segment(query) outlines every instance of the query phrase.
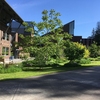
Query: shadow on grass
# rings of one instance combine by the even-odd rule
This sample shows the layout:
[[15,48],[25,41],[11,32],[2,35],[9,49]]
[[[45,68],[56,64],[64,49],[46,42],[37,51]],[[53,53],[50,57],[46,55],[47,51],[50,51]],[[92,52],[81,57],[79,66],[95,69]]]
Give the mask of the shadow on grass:
[[46,72],[50,71],[48,72],[52,71],[59,72],[65,71],[76,70],[88,67],[93,67],[91,66],[87,66],[89,65],[85,66],[75,63],[67,63],[63,65],[55,64],[51,65],[47,65],[40,68],[39,66],[29,67],[23,67],[23,71],[31,71],[35,72],[34,71]]
[[[16,79],[8,79],[1,81],[0,82],[0,94],[1,98],[3,96],[5,97],[15,95],[15,91],[17,90],[16,95],[23,96],[27,95],[31,96],[30,95],[34,97],[37,96],[37,99],[39,100],[38,97],[42,95],[45,99],[51,99],[49,100],[56,98],[63,99],[65,96],[66,100],[67,100],[67,97],[73,98],[77,98],[79,95],[79,97],[86,94],[86,96],[88,95],[92,95],[99,98],[100,94],[100,84],[99,86],[100,81],[98,76],[100,75],[100,67],[96,68],[92,67],[94,68],[89,68],[82,70],[76,71],[72,71],[68,73],[61,73],[46,75],[40,77],[34,78]],[[62,66],[60,65],[56,67],[54,65],[52,68],[52,66],[42,69],[41,70],[41,71],[45,71],[51,69],[59,71],[64,71],[68,70],[84,68],[85,67],[80,65],[79,66],[75,66],[75,64],[71,66],[68,66],[71,64],[66,64]],[[93,80],[97,85],[93,84],[92,83]],[[91,67],[89,66],[85,66],[86,67]],[[89,92],[90,91],[92,92]]]

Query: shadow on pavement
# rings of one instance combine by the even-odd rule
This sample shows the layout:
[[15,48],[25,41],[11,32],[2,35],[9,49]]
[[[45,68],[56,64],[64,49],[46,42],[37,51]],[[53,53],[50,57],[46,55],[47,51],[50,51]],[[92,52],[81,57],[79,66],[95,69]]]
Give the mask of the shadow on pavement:
[[[45,75],[45,76],[30,78],[24,79],[20,79],[10,80],[12,79],[0,81],[0,96],[11,95],[17,94],[18,95],[24,95],[28,94],[35,95],[41,95],[45,96],[45,98],[68,97],[79,96],[83,94],[88,94],[98,96],[100,96],[100,71],[100,67],[91,67],[93,68],[89,68],[80,70],[66,72],[58,73],[50,75]],[[92,92],[87,92],[89,91],[94,91]],[[95,92],[95,91],[99,91],[99,92]]]

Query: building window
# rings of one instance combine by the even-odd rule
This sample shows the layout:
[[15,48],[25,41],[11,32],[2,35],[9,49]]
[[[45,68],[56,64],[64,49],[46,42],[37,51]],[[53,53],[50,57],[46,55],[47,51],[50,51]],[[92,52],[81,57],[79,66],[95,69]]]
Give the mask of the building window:
[[9,55],[9,47],[3,47],[2,50],[2,55]]
[[2,55],[5,55],[5,47],[3,47],[2,50]]
[[9,48],[7,46],[6,51],[6,55],[9,55]]
[[9,34],[5,33],[3,33],[3,39],[5,40],[9,40]]
[[74,35],[74,22],[71,22],[69,25],[69,34]]

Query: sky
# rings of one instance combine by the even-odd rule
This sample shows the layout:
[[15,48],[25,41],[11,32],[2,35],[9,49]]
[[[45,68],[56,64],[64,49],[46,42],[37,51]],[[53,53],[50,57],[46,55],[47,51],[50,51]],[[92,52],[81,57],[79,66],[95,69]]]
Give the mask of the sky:
[[97,22],[100,21],[100,0],[6,0],[6,1],[16,12],[24,21],[31,21],[40,22],[41,20],[42,14],[40,13],[44,10],[48,10],[53,9],[57,12],[60,12],[61,16],[60,18],[63,23],[63,25],[73,20],[75,20],[75,24],[74,35],[77,36],[83,36],[81,37],[86,38],[92,34],[92,33],[93,28],[96,28]]

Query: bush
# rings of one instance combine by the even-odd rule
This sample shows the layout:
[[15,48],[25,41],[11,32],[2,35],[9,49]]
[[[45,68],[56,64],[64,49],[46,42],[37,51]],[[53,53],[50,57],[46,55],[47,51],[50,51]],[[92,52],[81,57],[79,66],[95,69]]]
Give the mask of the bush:
[[0,70],[3,66],[3,64],[0,64]]
[[90,61],[100,61],[100,57],[96,57],[98,58],[89,58]]
[[27,61],[29,60],[22,62],[23,67],[31,67],[35,65],[35,61],[33,60],[31,60]]
[[92,46],[89,47],[90,54],[90,57],[96,58],[97,57],[100,55],[100,47],[96,45],[98,44],[94,43],[90,45]]
[[33,59],[35,60],[31,60],[27,61],[29,60],[22,62],[23,67],[28,67],[26,68],[33,67],[40,67],[40,68],[44,66],[45,66],[47,65],[42,65],[41,63],[41,65],[37,63],[37,60]]
[[98,57],[93,59],[96,59],[93,61],[100,61],[100,57]]
[[3,66],[0,70],[0,73],[10,73],[22,71],[22,65],[20,64],[6,64],[4,68]]
[[86,46],[81,45],[83,44],[71,42],[69,43],[67,43],[65,44],[66,48],[64,51],[65,51],[66,58],[67,56],[70,61],[75,61],[76,59],[80,59],[84,57],[87,58],[89,56],[89,52],[87,48],[86,47]]
[[79,60],[79,63],[82,64],[90,64],[91,63],[90,59],[81,58],[83,59]]
[[97,57],[97,61],[100,61],[100,57]]
[[87,58],[91,61],[96,61],[96,58]]

